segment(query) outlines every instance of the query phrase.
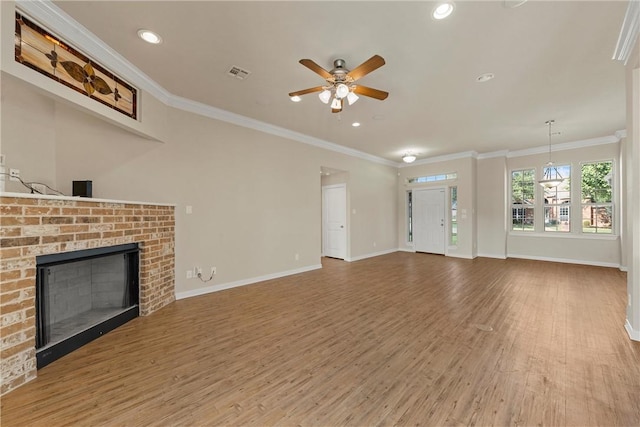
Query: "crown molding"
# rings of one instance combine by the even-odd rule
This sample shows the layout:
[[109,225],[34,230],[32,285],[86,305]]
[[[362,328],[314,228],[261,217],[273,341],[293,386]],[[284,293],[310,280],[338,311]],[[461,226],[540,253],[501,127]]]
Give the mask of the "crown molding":
[[100,63],[111,71],[121,76],[135,86],[147,92],[168,106],[266,133],[369,161],[393,167],[397,166],[396,162],[293,131],[205,104],[174,95],[161,86],[83,26],[59,8],[49,0],[16,0],[16,6],[20,11],[88,56],[100,59]]
[[320,148],[363,159],[373,162],[389,166],[397,166],[395,162],[372,155],[353,149],[320,139],[254,119],[185,98],[172,95],[169,100],[168,105],[175,108],[214,119],[223,121],[277,136],[293,140]]
[[[611,144],[620,142],[620,138],[614,135],[596,138],[552,145],[550,150],[553,152],[583,148],[600,145]],[[541,146],[515,151],[510,151],[506,154],[508,158],[519,157],[538,154],[545,154],[549,152],[549,146]]]
[[626,65],[633,51],[640,29],[640,2],[636,0],[629,1],[629,2],[612,59],[617,60],[624,61],[625,66]]
[[622,130],[619,130],[614,133],[615,137],[619,139],[619,140],[623,139],[627,137],[627,133],[626,129]]
[[427,158],[419,160],[409,164],[400,162],[395,164],[399,168],[403,168],[421,165],[437,163],[454,160],[470,158],[474,158],[474,159],[478,157],[478,153],[474,151],[467,151],[463,152],[445,155]]
[[497,151],[478,154],[477,159],[480,160],[502,157],[507,157],[509,152],[509,150],[501,150]]

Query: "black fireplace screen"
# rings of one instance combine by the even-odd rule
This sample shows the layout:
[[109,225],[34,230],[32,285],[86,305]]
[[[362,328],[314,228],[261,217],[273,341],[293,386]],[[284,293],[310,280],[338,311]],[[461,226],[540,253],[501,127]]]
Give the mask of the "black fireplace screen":
[[37,368],[42,367],[138,316],[139,274],[139,250],[137,244],[123,245],[41,256],[36,257],[37,267],[36,292],[36,350]]

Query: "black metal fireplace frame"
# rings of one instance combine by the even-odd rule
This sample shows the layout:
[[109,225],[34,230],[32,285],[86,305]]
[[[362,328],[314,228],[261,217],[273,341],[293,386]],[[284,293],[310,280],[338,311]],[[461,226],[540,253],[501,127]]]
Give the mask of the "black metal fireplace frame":
[[[97,248],[46,255],[36,257],[37,270],[36,287],[36,355],[37,369],[42,368],[52,362],[96,339],[108,332],[139,316],[139,256],[140,250],[137,243],[128,244]],[[47,268],[55,265],[92,259],[104,256],[122,254],[127,258],[126,267],[126,280],[128,284],[129,298],[131,305],[122,312],[94,326],[82,331],[63,341],[44,347],[44,336],[46,336],[46,325],[44,320],[45,302],[40,296],[44,294],[43,289],[45,281],[44,276]]]

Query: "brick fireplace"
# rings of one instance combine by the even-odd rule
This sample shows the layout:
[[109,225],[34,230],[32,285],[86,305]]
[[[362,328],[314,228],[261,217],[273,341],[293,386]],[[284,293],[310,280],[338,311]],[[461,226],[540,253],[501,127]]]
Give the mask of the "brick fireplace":
[[175,271],[175,223],[174,206],[168,205],[11,193],[4,193],[0,198],[0,348],[1,386],[0,395],[5,394],[36,377],[35,326],[35,312],[36,256],[133,243],[138,243],[140,248],[140,283],[139,294],[140,316],[148,315],[174,301]]

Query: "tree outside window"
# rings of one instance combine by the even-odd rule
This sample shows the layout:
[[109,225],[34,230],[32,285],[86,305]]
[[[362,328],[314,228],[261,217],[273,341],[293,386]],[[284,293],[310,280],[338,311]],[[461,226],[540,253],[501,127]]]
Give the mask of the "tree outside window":
[[613,190],[613,161],[605,161],[603,162],[598,162],[582,164],[581,171],[582,224],[582,229],[583,233],[611,234],[613,231],[613,202],[612,198]]
[[512,225],[511,229],[517,231],[534,231],[534,225],[535,188],[535,169],[525,169],[512,171],[511,182],[511,197]]

